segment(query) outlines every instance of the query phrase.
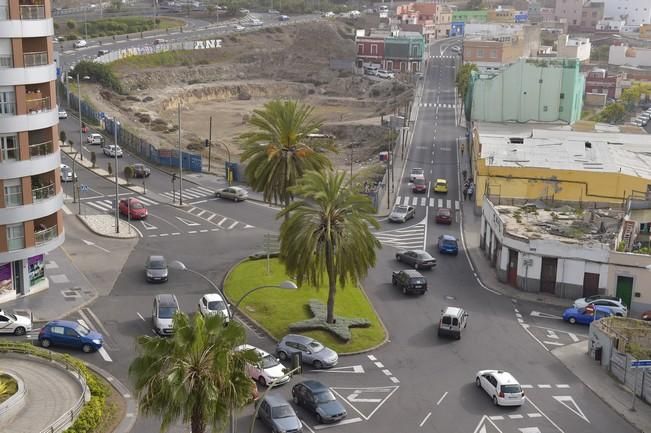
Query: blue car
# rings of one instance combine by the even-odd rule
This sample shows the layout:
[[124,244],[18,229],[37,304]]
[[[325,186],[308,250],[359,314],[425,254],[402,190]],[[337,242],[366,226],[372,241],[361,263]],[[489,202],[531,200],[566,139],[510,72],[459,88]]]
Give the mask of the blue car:
[[592,321],[601,319],[601,318],[613,316],[613,312],[608,307],[598,306],[589,306],[584,308],[576,308],[572,307],[565,310],[563,314],[563,320],[573,324],[579,323],[580,324],[589,325]]
[[458,244],[457,240],[454,236],[450,235],[441,235],[438,239],[438,243],[437,245],[439,253],[457,255],[459,250],[458,248]]
[[103,338],[101,334],[73,321],[59,320],[53,320],[42,327],[39,334],[38,339],[42,347],[47,348],[53,345],[58,346],[66,346],[80,349],[86,353],[98,350],[103,346]]

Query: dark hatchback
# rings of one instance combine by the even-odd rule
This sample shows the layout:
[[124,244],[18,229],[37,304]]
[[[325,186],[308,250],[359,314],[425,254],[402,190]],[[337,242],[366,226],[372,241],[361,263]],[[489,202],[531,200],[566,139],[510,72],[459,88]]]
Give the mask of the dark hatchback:
[[436,215],[435,220],[437,224],[451,224],[452,222],[452,213],[451,209],[447,208],[438,208],[437,211]]
[[428,283],[424,276],[417,271],[408,269],[409,270],[393,271],[392,276],[392,284],[399,289],[405,294],[424,294],[428,289]]
[[427,192],[428,187],[427,185],[427,181],[423,178],[415,178],[413,182],[412,191],[415,193],[423,193]]
[[339,421],[347,417],[347,413],[342,403],[338,401],[328,387],[322,383],[315,380],[307,380],[295,385],[292,389],[292,394],[293,402],[314,414],[318,423],[331,423]]
[[53,320],[42,327],[38,336],[38,340],[42,347],[47,348],[51,346],[65,346],[80,349],[86,353],[98,350],[103,346],[103,338],[101,334],[73,321],[59,320]]

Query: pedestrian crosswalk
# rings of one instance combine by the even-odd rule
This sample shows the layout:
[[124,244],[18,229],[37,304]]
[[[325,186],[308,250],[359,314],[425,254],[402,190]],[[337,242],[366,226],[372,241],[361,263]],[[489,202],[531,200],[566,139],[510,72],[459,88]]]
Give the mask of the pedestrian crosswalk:
[[427,108],[455,108],[455,104],[443,103],[422,103],[421,102],[420,107]]
[[231,218],[200,208],[196,207],[191,207],[186,211],[193,215],[211,223],[224,230],[232,230],[236,228],[255,228],[253,226]]
[[[115,210],[114,203],[115,199],[111,199],[106,196],[106,198],[89,200],[82,200],[82,204],[88,205],[98,210],[106,212],[110,212]],[[136,195],[134,196],[130,196],[130,198],[134,198],[140,201],[146,206],[151,206],[161,204],[154,200],[144,196],[140,195]]]
[[414,225],[400,229],[375,233],[375,236],[382,244],[400,249],[424,249],[426,225],[425,221],[424,221]]
[[[198,187],[183,188],[182,194],[185,200],[190,199],[200,199],[206,197],[214,197],[214,191],[205,187],[197,186]],[[163,192],[162,195],[172,200],[178,200],[179,196],[179,190],[173,191]]]
[[457,200],[445,199],[432,197],[428,198],[427,197],[409,196],[397,196],[395,204],[399,205],[399,204],[407,206],[416,206],[438,208],[448,208],[456,210],[460,210],[460,202]]

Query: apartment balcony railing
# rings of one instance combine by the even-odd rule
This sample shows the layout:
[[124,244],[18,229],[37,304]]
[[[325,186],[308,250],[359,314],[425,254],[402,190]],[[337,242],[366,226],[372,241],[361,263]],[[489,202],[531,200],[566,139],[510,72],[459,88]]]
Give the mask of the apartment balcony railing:
[[41,52],[32,52],[24,54],[24,61],[25,67],[43,66],[48,64],[48,56],[46,51]]
[[29,148],[30,157],[46,156],[47,155],[53,153],[53,141],[47,141],[41,143],[31,144],[28,146]]
[[54,226],[41,230],[34,232],[35,238],[35,243],[37,246],[48,242],[56,238],[58,235],[57,225],[52,225]]
[[32,20],[45,19],[45,5],[20,5],[20,16],[22,20]]
[[29,114],[33,114],[45,111],[49,111],[51,109],[50,102],[50,97],[43,97],[45,98],[27,99],[26,102],[26,109]]
[[32,189],[32,198],[33,202],[36,202],[47,199],[54,196],[56,194],[55,185],[51,184],[38,188]]
[[[13,68],[13,56],[10,54],[4,54],[0,55],[0,68]],[[2,19],[0,16],[0,20]]]
[[16,113],[16,103],[14,102],[0,102],[0,115],[15,115]]

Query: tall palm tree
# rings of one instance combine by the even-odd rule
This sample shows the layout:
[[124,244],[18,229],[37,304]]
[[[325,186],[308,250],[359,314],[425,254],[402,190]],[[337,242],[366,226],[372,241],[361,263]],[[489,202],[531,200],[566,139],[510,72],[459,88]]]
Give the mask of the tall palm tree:
[[338,282],[342,287],[348,281],[357,282],[366,276],[370,267],[374,266],[376,259],[376,250],[381,247],[379,242],[370,231],[369,225],[379,229],[379,224],[373,216],[375,211],[369,198],[352,190],[350,180],[346,181],[345,173],[328,170],[323,172],[308,171],[292,190],[300,199],[294,202],[280,212],[278,218],[288,216],[280,227],[280,257],[284,264],[289,275],[295,275],[299,286],[305,281],[318,287],[326,275],[328,284],[327,323],[333,323],[335,298]]
[[172,424],[180,419],[184,424],[190,424],[191,433],[204,433],[208,427],[212,430],[223,430],[233,409],[241,407],[251,400],[252,383],[245,371],[246,362],[259,362],[259,357],[252,351],[232,351],[235,347],[245,343],[245,332],[241,325],[233,321],[225,327],[221,316],[205,317],[196,313],[191,321],[184,313],[177,313],[174,318],[174,334],[171,338],[144,336],[137,338],[139,355],[129,367],[129,373],[134,380],[139,402],[139,411],[146,415],[156,415],[161,417],[161,431],[166,431]]
[[240,161],[248,163],[245,172],[247,179],[255,191],[263,191],[264,200],[268,202],[281,203],[286,206],[290,203],[292,196],[290,189],[307,170],[320,170],[331,167],[331,162],[322,152],[324,144],[308,140],[308,135],[319,131],[323,123],[313,117],[313,108],[295,101],[274,100],[265,104],[263,109],[255,110],[248,122],[252,129],[239,137],[245,147]]

